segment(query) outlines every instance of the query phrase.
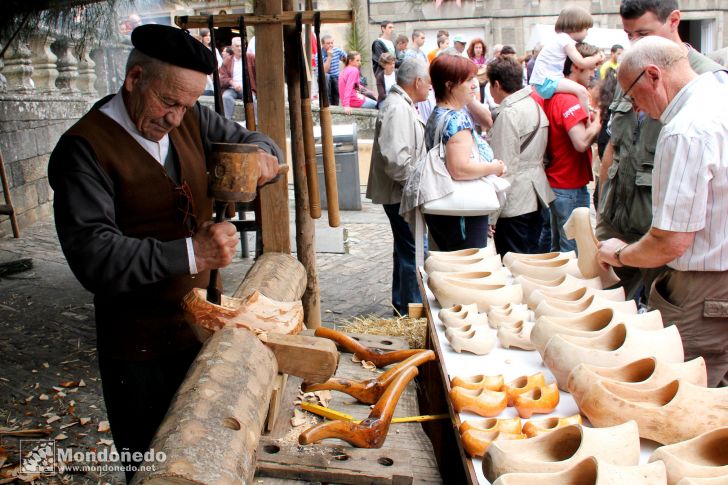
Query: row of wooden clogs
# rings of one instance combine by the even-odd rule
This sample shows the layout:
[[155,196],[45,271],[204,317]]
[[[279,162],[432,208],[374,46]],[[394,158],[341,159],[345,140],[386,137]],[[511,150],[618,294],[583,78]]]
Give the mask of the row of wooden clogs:
[[619,485],[623,484],[682,485],[703,483],[715,484],[728,482],[728,426],[714,429],[683,442],[658,448],[650,457],[648,465],[637,466],[639,459],[639,440],[636,423],[630,421],[616,426],[593,429],[578,425],[568,425],[529,440],[495,441],[490,444],[484,456],[483,469],[486,478],[495,484],[582,484]]
[[451,381],[450,399],[456,412],[471,412],[486,417],[493,417],[498,415],[508,406],[514,407],[521,418],[530,418],[534,413],[547,414],[553,411],[560,401],[559,391],[555,383],[546,384],[544,374],[539,372],[533,375],[520,377],[506,384],[502,376],[490,376],[456,377]]

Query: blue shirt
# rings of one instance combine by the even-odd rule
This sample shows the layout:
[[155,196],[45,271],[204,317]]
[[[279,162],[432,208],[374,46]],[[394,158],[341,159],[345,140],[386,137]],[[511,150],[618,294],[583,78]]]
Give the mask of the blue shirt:
[[[334,46],[330,68],[328,73],[330,77],[331,76],[338,77],[340,73],[340,63],[342,58],[346,56],[345,52],[340,48]],[[323,56],[323,62],[325,63],[327,59],[327,51],[323,50],[322,52]]]
[[428,151],[436,144],[434,138],[438,123],[443,115],[450,114],[450,118],[447,122],[443,131],[442,141],[445,146],[450,138],[460,131],[466,130],[470,131],[477,146],[481,158],[488,162],[492,161],[494,157],[493,150],[484,138],[476,132],[472,119],[468,113],[463,110],[455,111],[445,108],[439,107],[435,107],[426,125],[425,140]]

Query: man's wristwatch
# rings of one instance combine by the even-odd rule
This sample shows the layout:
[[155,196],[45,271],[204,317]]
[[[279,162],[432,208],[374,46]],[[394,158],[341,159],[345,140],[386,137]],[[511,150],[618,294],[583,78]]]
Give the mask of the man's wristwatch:
[[622,265],[624,266],[624,263],[621,261],[620,256],[623,250],[629,246],[631,244],[627,243],[617,249],[614,254],[615,259]]

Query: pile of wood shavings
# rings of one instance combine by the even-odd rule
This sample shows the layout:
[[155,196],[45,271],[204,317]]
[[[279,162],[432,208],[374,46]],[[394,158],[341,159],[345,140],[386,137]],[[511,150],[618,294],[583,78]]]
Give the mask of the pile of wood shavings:
[[[324,419],[314,414],[296,407],[291,421],[292,428],[289,431],[280,441],[284,444],[289,445],[297,444],[299,435],[307,429],[320,423]],[[305,393],[299,390],[298,396],[293,405],[298,405],[303,402],[309,402],[327,407],[329,402],[332,398],[331,390],[319,391]],[[306,449],[312,449],[312,447],[306,447]]]
[[425,348],[426,323],[426,319],[422,318],[417,319],[406,316],[402,316],[391,318],[384,318],[371,315],[355,317],[351,320],[346,320],[337,324],[337,329],[344,332],[386,336],[401,337],[408,341],[410,348],[417,349]]

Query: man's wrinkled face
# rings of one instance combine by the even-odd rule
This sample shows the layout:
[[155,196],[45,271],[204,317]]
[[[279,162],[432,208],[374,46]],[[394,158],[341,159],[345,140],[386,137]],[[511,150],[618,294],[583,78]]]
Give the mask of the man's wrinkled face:
[[242,47],[240,39],[233,39],[231,45],[234,53],[233,54],[236,59],[240,59],[242,56]]
[[123,87],[125,104],[129,115],[135,126],[142,136],[152,141],[158,141],[180,124],[187,110],[193,107],[204,89],[206,82],[206,75],[200,72],[171,66],[167,68],[166,75],[161,78],[146,79],[141,66],[135,66],[127,73]]
[[675,11],[670,14],[665,22],[661,22],[655,13],[649,12],[635,19],[622,19],[623,29],[627,34],[630,41],[634,42],[646,36],[655,35],[669,39],[672,39],[675,34],[680,19],[680,15],[679,11]]

